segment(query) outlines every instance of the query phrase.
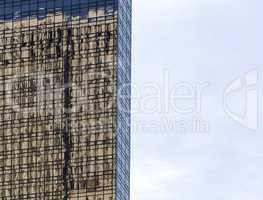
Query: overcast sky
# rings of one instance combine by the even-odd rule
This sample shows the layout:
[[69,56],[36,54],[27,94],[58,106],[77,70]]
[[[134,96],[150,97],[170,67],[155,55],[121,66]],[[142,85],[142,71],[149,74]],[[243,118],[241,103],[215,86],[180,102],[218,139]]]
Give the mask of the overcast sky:
[[132,171],[131,184],[132,200],[262,200],[263,192],[263,153],[262,110],[261,101],[263,86],[261,77],[263,64],[263,28],[262,24],[263,14],[262,10],[263,1],[255,0],[133,0],[133,68],[132,72],[133,90],[132,143]]

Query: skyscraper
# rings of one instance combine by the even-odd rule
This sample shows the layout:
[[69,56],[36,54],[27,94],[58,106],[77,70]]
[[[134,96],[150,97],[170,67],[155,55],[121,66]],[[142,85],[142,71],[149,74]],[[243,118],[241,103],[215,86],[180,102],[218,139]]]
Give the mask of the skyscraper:
[[23,200],[27,199],[46,200],[129,200],[130,136],[130,79],[131,57],[131,0],[0,0],[0,200]]

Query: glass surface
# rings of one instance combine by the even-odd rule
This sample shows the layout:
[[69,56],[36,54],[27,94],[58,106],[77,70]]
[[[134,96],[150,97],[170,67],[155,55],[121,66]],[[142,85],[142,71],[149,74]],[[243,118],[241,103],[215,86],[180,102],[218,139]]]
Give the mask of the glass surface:
[[[127,58],[120,58],[127,64],[119,65],[120,55],[122,51],[130,47],[130,45],[122,46],[118,37],[127,37],[119,32],[118,27],[123,19],[119,19],[118,9],[126,10],[117,1],[109,0],[93,0],[51,1],[47,0],[25,1],[0,1],[0,138],[0,198],[5,200],[12,199],[77,199],[84,200],[105,199],[109,200],[116,199],[116,180],[126,179],[123,184],[125,199],[129,199],[129,150],[122,152],[123,146],[129,149],[129,100],[125,101],[128,113],[125,117],[125,124],[120,128],[124,131],[118,131],[117,115],[122,115],[117,104],[117,88],[123,81],[118,68],[127,68],[125,72],[130,82],[130,53],[126,54]],[[120,166],[119,159],[127,163],[124,174],[117,170],[116,164]],[[117,187],[121,187],[118,180]],[[122,176],[116,179],[116,175]]]

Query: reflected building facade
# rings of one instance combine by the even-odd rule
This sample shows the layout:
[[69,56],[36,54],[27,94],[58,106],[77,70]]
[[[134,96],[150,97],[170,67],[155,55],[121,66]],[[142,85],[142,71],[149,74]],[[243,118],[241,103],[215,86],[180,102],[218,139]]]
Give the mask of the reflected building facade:
[[0,200],[23,200],[27,199],[48,200],[129,200],[130,171],[130,90],[131,46],[131,0],[2,0],[0,4]]

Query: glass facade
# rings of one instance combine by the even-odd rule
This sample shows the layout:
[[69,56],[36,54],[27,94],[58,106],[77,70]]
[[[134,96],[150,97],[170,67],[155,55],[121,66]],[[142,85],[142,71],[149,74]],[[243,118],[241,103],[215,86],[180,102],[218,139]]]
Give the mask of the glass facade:
[[130,78],[131,56],[131,1],[123,0],[2,0],[0,4],[0,199],[5,200],[41,199],[64,200],[129,200],[130,136]]
[[124,200],[129,199],[130,193],[129,189],[130,181],[130,116],[130,109],[131,105],[130,101],[131,93],[130,85],[131,81],[131,22],[131,15],[132,9],[131,1],[127,0],[119,0],[118,9],[118,35],[117,39],[118,41],[118,54],[117,61],[118,59],[117,75],[117,86],[118,90],[117,95],[117,145],[117,184],[117,191],[116,195],[118,200]]

